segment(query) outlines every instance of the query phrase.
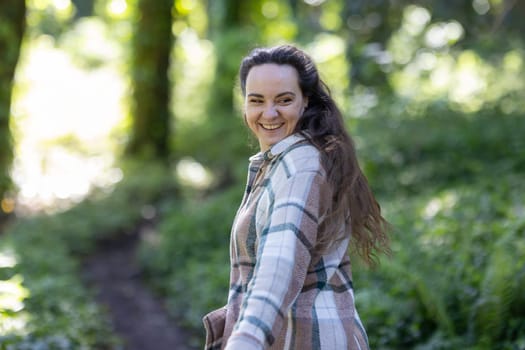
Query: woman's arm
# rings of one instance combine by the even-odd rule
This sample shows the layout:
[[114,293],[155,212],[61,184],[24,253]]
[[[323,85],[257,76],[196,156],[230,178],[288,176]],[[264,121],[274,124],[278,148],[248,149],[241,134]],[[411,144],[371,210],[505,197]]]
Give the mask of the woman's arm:
[[226,350],[239,350],[262,349],[272,344],[286,326],[284,322],[290,307],[302,289],[311,258],[311,251],[316,242],[318,225],[318,219],[323,211],[321,207],[326,201],[326,183],[324,177],[317,171],[303,171],[286,178],[271,179],[268,190],[270,204],[268,214],[265,218],[256,218],[265,221],[262,232],[259,233],[259,242],[254,273],[247,288],[236,325],[227,345]]

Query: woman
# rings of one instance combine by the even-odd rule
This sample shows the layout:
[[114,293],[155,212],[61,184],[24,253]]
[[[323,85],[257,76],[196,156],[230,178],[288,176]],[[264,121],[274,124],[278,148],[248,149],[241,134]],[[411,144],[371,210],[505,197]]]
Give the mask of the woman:
[[254,49],[242,62],[240,69],[240,85],[244,98],[244,120],[259,142],[260,152],[251,157],[246,190],[233,224],[231,240],[231,272],[228,305],[203,317],[207,332],[207,349],[246,350],[255,349],[334,349],[369,349],[367,337],[355,308],[348,248],[351,237],[354,246],[369,263],[373,262],[374,251],[388,252],[387,224],[358,164],[353,144],[345,129],[341,114],[310,57],[296,47],[285,45],[271,48]]

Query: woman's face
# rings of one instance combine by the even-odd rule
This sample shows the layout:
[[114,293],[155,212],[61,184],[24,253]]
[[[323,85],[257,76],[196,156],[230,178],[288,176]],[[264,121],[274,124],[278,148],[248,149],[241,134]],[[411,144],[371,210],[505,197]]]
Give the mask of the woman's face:
[[298,83],[298,74],[295,68],[289,65],[264,64],[252,67],[246,78],[246,92],[244,104],[245,119],[248,126],[258,139],[261,151],[265,151],[278,142],[292,134],[298,121],[307,105],[307,99],[303,95]]

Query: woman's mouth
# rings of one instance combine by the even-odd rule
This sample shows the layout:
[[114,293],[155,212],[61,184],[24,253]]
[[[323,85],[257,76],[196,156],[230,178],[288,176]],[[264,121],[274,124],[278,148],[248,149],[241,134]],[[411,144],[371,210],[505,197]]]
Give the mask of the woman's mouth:
[[260,124],[263,129],[268,130],[273,130],[277,129],[283,125],[285,124],[283,123],[275,123],[273,124]]

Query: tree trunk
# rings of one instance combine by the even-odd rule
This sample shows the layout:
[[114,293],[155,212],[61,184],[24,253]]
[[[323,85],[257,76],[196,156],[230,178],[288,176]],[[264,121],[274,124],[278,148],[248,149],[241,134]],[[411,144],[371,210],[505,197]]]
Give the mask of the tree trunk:
[[169,143],[171,114],[169,101],[171,93],[169,74],[170,55],[174,39],[172,35],[172,14],[173,0],[138,0],[138,16],[134,31],[132,61],[132,78],[133,90],[131,135],[127,150],[127,155],[148,159],[155,159],[167,161],[170,154]]
[[20,53],[20,49],[25,28],[25,18],[26,10],[25,1],[21,0],[4,0],[0,2],[0,55],[1,59],[0,66],[0,205],[0,224],[11,209],[7,204],[5,197],[7,193],[12,187],[9,171],[11,166],[13,157],[12,136],[10,130],[10,125],[11,96],[16,66]]

